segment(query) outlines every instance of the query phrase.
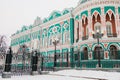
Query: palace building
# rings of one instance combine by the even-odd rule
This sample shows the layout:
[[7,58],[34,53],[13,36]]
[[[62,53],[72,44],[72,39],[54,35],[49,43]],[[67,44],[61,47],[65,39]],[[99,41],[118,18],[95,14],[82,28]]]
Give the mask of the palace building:
[[[46,57],[46,61],[43,66],[53,66],[54,62],[53,60],[55,51],[57,55],[56,64],[57,67],[71,67],[90,68],[95,68],[99,65],[103,68],[120,68],[120,0],[80,0],[75,8],[67,8],[62,11],[62,12],[58,11],[54,11],[50,14],[51,15],[43,20],[39,17],[36,18],[33,25],[27,26],[23,26],[21,30],[18,30],[15,34],[11,35],[11,46],[14,53],[17,57],[15,61],[12,62],[19,65],[22,58],[23,50],[23,45],[25,45],[25,52],[26,52],[28,56],[33,50],[37,50],[39,54],[45,57]],[[30,64],[29,60],[25,63]]]

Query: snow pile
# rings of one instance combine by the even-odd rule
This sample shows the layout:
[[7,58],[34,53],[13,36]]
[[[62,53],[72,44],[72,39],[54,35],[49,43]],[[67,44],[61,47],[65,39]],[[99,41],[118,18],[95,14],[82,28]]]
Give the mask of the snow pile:
[[4,78],[6,79],[0,78],[0,80],[92,80],[94,79],[89,79],[81,78],[77,78],[66,76],[62,76],[48,75],[36,75],[34,76],[28,75],[24,76],[13,76],[10,78],[6,78],[8,79]]
[[53,72],[48,73],[50,74],[44,75],[37,75],[31,76],[33,75],[27,75],[13,76],[11,78],[5,79],[7,78],[3,79],[5,78],[0,78],[0,80],[101,80],[99,79],[104,80],[104,79],[107,80],[120,80],[120,73],[118,72],[110,72],[100,71],[86,70],[76,70],[73,69],[69,70],[64,70]]
[[65,75],[68,76],[77,76],[82,77],[95,78],[103,79],[112,80],[120,80],[120,72],[109,72],[101,71],[97,71],[93,70],[95,71],[91,70],[76,70],[72,69],[74,70],[65,70],[52,73],[52,72],[49,74]]

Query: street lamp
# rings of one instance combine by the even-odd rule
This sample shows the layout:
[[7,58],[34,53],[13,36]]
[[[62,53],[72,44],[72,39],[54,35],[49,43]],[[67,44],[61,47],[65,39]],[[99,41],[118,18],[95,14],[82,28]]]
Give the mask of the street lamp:
[[37,50],[36,50],[32,52],[31,64],[32,68],[31,75],[33,75],[38,74],[37,70],[38,60],[38,55]]
[[54,58],[54,67],[56,67],[56,62],[57,58],[56,53],[56,46],[59,42],[59,39],[56,37],[52,39],[52,41],[55,47]]
[[101,60],[99,59],[101,59],[100,55],[100,51],[99,38],[101,38],[103,36],[103,32],[101,32],[98,30],[95,31],[97,32],[92,31],[93,37],[94,38],[98,39],[97,40],[97,42],[98,52],[97,50],[98,54],[98,67],[101,67]]
[[22,53],[23,51],[22,58],[22,71],[24,71],[25,65],[25,45],[23,45],[22,48]]

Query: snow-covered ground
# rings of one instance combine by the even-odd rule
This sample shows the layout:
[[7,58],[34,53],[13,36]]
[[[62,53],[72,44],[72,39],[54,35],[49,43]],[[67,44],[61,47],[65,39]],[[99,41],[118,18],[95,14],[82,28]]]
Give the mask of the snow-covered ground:
[[13,76],[10,78],[0,78],[0,80],[120,80],[120,72],[111,72],[99,71],[85,70],[76,70],[73,69],[69,70],[64,70],[53,72],[48,73],[50,74],[44,75],[33,75],[35,76],[27,75],[17,76]]

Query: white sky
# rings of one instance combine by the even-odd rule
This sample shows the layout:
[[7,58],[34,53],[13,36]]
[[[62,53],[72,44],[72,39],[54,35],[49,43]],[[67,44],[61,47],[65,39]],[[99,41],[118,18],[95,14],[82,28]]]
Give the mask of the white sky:
[[2,35],[3,34],[8,36],[9,38],[10,36],[10,35],[14,33],[18,30],[20,30],[23,25],[28,25],[33,24],[33,23],[37,16],[41,17],[43,19],[46,17],[48,17],[52,11],[56,10],[63,11],[65,8],[76,7],[79,0],[0,0],[0,35]]

